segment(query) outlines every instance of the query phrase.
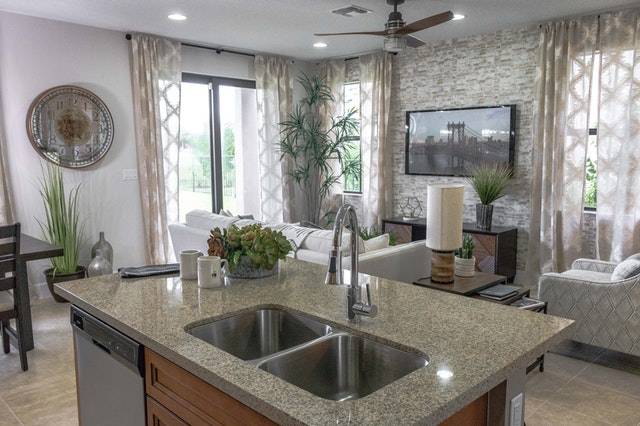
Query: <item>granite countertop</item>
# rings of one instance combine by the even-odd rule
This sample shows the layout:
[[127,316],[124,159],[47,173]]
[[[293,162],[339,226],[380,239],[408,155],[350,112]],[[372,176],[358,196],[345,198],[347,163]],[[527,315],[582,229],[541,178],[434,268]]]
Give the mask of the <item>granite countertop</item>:
[[[175,276],[125,280],[113,275],[56,284],[56,292],[78,306],[276,422],[287,424],[386,424],[439,423],[506,379],[516,369],[524,369],[553,344],[564,338],[572,321],[374,277],[361,276],[371,284],[373,302],[380,308],[376,318],[358,318],[356,322],[348,322],[345,311],[346,287],[324,286],[325,266],[289,259],[281,264],[280,273],[275,277],[253,281],[239,281],[223,289],[199,289],[195,281],[182,281]],[[255,367],[186,333],[185,326],[259,306],[273,305],[304,312],[356,333],[415,349],[429,356],[429,364],[361,399],[341,402],[322,399]],[[450,379],[439,378],[435,373],[443,368],[454,373]]]

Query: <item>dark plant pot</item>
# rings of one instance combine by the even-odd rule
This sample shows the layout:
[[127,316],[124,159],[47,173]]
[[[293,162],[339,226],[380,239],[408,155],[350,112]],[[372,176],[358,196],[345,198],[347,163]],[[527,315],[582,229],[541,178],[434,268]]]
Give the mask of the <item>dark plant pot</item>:
[[47,283],[49,290],[55,301],[60,303],[64,303],[68,302],[67,300],[58,295],[54,291],[54,284],[64,282],[82,279],[86,277],[86,268],[83,266],[78,266],[76,272],[72,273],[64,274],[53,274],[53,268],[50,268],[44,271]]
[[492,225],[492,221],[493,205],[476,204],[476,224],[477,228],[484,230],[490,230]]
[[275,265],[274,268],[270,269],[259,268],[255,267],[249,257],[245,256],[242,256],[239,263],[233,272],[229,270],[226,275],[230,278],[239,279],[257,279],[269,277],[275,275],[278,271],[278,264]]

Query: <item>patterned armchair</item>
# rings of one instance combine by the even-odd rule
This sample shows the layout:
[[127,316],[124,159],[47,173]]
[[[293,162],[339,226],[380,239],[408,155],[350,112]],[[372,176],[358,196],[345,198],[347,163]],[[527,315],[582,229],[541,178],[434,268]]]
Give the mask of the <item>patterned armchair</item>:
[[611,274],[617,265],[615,263],[586,259],[577,259],[570,270],[562,273],[546,273],[539,278],[539,297],[548,303],[548,313],[575,320],[573,340],[630,354],[640,356],[640,276],[618,281],[611,281]]

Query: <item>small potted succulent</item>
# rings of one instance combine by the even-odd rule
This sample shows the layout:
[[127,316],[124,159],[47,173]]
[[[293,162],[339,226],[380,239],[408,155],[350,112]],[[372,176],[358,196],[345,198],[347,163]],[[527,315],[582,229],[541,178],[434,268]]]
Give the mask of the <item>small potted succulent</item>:
[[261,224],[255,224],[239,228],[234,225],[222,230],[218,228],[213,229],[208,240],[208,254],[228,260],[228,277],[233,278],[249,279],[269,277],[277,273],[278,261],[284,259],[291,250],[291,245],[281,232],[267,228],[263,228]]
[[472,236],[468,234],[464,234],[462,247],[456,251],[455,262],[455,275],[463,277],[470,277],[474,276],[475,270],[475,257],[473,256],[474,244]]
[[501,198],[505,195],[505,190],[512,173],[510,167],[502,166],[482,165],[474,170],[469,182],[479,197],[480,203],[476,205],[476,224],[479,229],[490,230],[492,225],[493,202]]

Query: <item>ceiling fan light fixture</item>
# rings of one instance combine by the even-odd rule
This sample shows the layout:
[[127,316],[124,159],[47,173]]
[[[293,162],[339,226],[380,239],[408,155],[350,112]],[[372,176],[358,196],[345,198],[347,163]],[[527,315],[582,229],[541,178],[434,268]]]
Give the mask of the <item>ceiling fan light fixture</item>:
[[452,20],[460,20],[465,19],[465,15],[461,14],[454,13]]
[[179,13],[175,12],[177,13],[172,13],[167,16],[168,18],[169,19],[175,21],[183,21],[187,19],[186,15]]
[[396,53],[402,52],[406,48],[407,42],[405,37],[387,36],[384,40],[384,45],[383,50],[387,52]]

